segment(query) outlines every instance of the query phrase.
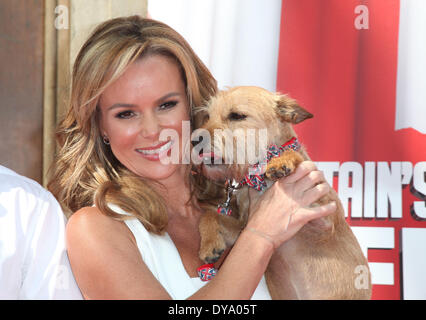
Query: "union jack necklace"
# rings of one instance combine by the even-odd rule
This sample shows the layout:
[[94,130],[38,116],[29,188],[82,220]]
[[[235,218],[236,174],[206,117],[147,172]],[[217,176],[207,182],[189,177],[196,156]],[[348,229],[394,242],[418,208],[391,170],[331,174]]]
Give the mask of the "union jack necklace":
[[197,272],[202,282],[203,281],[208,281],[212,279],[216,274],[217,273],[217,269],[215,268],[213,263],[209,264],[206,264],[201,266],[197,268]]

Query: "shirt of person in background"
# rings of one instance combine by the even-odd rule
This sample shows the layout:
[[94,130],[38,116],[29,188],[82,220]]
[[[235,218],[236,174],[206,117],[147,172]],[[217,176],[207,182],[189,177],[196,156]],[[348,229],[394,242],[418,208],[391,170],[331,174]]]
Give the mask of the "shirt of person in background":
[[0,165],[0,299],[82,299],[81,293],[75,282],[69,263],[66,251],[65,238],[65,218],[59,204],[51,194],[36,182]]

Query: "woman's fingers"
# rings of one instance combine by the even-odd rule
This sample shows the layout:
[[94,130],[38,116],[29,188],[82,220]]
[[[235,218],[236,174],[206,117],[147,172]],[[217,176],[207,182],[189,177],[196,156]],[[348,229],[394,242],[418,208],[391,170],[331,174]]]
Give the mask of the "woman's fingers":
[[281,243],[292,237],[295,233],[307,223],[312,220],[324,217],[333,213],[337,208],[335,201],[325,205],[312,208],[303,208],[301,207],[294,211],[287,214],[286,221],[284,227],[283,239],[281,239]]
[[337,202],[333,201],[325,205],[309,208],[302,208],[299,210],[301,215],[305,222],[308,222],[312,220],[327,216],[331,214],[336,211],[337,207],[336,203]]
[[301,206],[308,206],[315,202],[330,191],[330,187],[325,181],[324,174],[316,168],[315,164],[311,161],[303,161],[290,176],[283,178],[279,180],[282,186],[290,186],[291,185],[295,193],[294,195],[299,195],[301,199]]
[[320,183],[326,181],[322,172],[317,170],[315,170],[310,172],[305,176],[298,181],[297,180],[297,185],[296,187],[303,191],[310,189],[316,185]]
[[300,208],[290,216],[287,225],[286,229],[288,229],[290,223],[303,225],[307,223],[312,220],[327,216],[333,213],[337,208],[337,204],[333,201],[325,205],[309,208]]
[[323,182],[305,191],[304,192],[302,201],[304,206],[308,206],[312,204],[318,200],[322,197],[329,193],[330,189],[330,187],[327,182]]
[[277,244],[281,244],[293,236],[303,225],[312,220],[326,216],[332,213],[336,210],[336,203],[332,203],[325,205],[310,208],[310,205],[328,193],[331,187],[326,183],[322,172],[318,171],[315,165],[312,161],[303,161],[290,176],[280,179],[266,191],[251,209],[253,212],[249,219],[248,226],[269,235]]
[[315,170],[316,170],[316,168],[315,164],[311,161],[303,161],[296,169],[294,172],[287,177],[282,178],[278,180],[280,183],[287,184],[294,183],[307,175],[311,172]]

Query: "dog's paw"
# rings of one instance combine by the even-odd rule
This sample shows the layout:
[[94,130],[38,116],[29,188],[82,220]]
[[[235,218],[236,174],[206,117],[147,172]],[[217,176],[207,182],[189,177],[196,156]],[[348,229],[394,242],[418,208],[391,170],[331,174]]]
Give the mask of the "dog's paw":
[[269,163],[266,171],[265,174],[267,178],[273,181],[275,181],[283,177],[285,177],[291,174],[295,169],[295,164],[290,161],[286,161],[282,159],[277,158],[276,157],[277,161],[272,161],[276,159],[272,159],[270,163]]
[[224,251],[224,249],[216,249],[216,248],[206,256],[203,260],[204,261],[207,263],[214,263],[219,260],[219,259]]
[[225,250],[226,249],[226,245],[224,240],[222,236],[218,236],[214,241],[202,241],[200,247],[199,256],[201,260],[207,263],[213,263],[217,261]]
[[293,150],[286,150],[281,156],[271,159],[268,163],[265,174],[268,179],[275,181],[283,177],[290,175],[296,168],[299,163],[303,161],[302,156],[297,152]]
[[272,167],[268,168],[265,174],[267,178],[273,181],[275,181],[281,178],[289,175],[292,171],[292,170],[287,167],[285,165],[278,168]]

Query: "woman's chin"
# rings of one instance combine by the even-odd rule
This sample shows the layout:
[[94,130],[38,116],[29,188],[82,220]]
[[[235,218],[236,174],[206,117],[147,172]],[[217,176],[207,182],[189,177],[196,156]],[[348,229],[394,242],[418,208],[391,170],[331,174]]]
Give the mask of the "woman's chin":
[[144,179],[150,179],[148,180],[158,181],[165,180],[176,174],[180,172],[185,170],[179,170],[179,168],[183,167],[182,165],[170,164],[162,164],[158,161],[139,169],[134,168],[133,172],[139,176]]

